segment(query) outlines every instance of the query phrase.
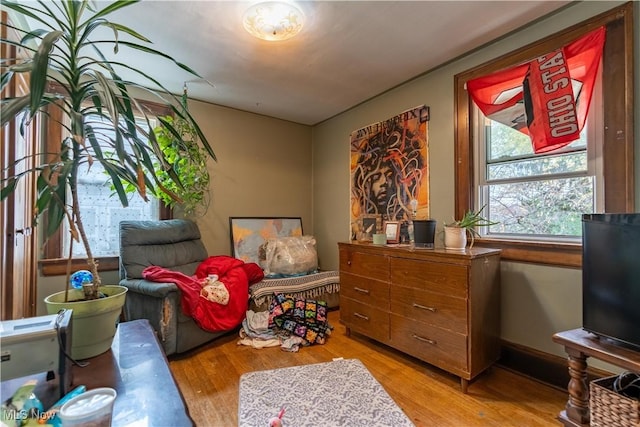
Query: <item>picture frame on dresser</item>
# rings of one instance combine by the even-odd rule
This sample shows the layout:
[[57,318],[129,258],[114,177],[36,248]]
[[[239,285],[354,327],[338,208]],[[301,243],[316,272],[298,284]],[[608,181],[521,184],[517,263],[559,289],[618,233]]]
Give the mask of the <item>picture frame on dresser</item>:
[[384,234],[386,234],[387,239],[387,243],[394,244],[399,243],[400,235],[400,221],[386,221],[384,225]]
[[369,235],[375,234],[380,232],[382,228],[382,215],[378,214],[366,214],[361,217],[362,226],[361,224],[361,231]]

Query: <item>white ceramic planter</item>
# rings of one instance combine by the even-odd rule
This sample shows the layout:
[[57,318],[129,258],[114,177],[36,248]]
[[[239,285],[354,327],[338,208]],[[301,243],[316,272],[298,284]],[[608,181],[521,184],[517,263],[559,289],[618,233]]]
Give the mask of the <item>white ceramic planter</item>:
[[464,252],[466,247],[467,241],[467,232],[465,228],[448,226],[444,226],[444,243],[445,249],[455,251]]
[[84,298],[83,290],[79,289],[69,289],[69,302],[65,302],[65,290],[51,295],[44,299],[49,314],[57,314],[60,309],[72,309],[72,330],[71,355],[74,359],[79,360],[90,358],[106,352],[110,347],[116,331],[117,322],[126,298],[127,288],[122,286],[106,285],[100,287],[100,291],[107,297],[86,301],[74,301]]

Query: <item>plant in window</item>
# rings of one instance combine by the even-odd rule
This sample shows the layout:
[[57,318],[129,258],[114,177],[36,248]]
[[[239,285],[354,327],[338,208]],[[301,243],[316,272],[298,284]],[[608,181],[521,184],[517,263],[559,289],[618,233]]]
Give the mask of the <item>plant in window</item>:
[[[209,155],[204,146],[200,144],[197,131],[189,122],[179,117],[167,116],[160,116],[156,118],[161,123],[153,129],[154,134],[166,162],[162,163],[158,161],[154,162],[155,173],[161,185],[155,195],[160,200],[167,206],[174,207],[178,206],[186,216],[202,215],[207,211],[209,201],[208,197],[210,177],[207,165]],[[186,85],[181,100],[182,108],[188,110]],[[128,193],[136,192],[135,186],[124,181],[122,183]],[[172,179],[173,174],[178,175],[179,181]],[[115,189],[112,184],[111,189]]]
[[[168,166],[180,178],[179,182],[174,180],[168,170],[164,168],[162,163],[158,162],[154,163],[158,178],[162,185],[161,190],[156,194],[167,206],[180,206],[186,215],[190,216],[199,213],[199,208],[208,209],[208,193],[210,178],[207,166],[208,154],[204,147],[199,144],[198,134],[192,125],[187,121],[179,117],[165,116],[167,117],[158,117],[162,124],[154,129],[154,133]],[[185,110],[187,109],[187,94],[185,89],[182,99],[182,104]],[[163,189],[168,189],[170,193],[163,191]]]
[[[172,144],[187,147],[186,135],[198,137],[203,149],[196,152],[181,150],[179,155],[188,160],[197,156],[196,163],[203,163],[202,157],[209,156],[215,160],[215,154],[199,126],[184,105],[158,81],[143,71],[134,68],[119,60],[117,53],[119,49],[133,49],[141,54],[163,58],[197,77],[197,73],[169,56],[148,46],[149,40],[130,28],[108,20],[109,15],[137,1],[115,1],[98,10],[91,1],[80,1],[42,1],[20,4],[4,0],[3,7],[25,20],[39,25],[43,29],[29,30],[3,23],[24,36],[18,41],[2,40],[3,44],[14,47],[17,55],[2,59],[2,89],[14,79],[27,75],[30,91],[24,96],[2,98],[2,126],[15,119],[21,122],[21,129],[38,113],[49,115],[50,109],[60,109],[67,119],[64,124],[70,136],[61,140],[59,154],[37,153],[36,167],[3,178],[1,193],[2,201],[15,190],[17,181],[27,174],[35,174],[37,178],[36,213],[46,218],[46,236],[52,236],[66,220],[74,240],[82,242],[94,280],[87,299],[96,298],[101,284],[98,267],[85,232],[78,202],[78,169],[81,164],[101,164],[109,176],[115,192],[125,208],[128,204],[127,187],[132,188],[146,201],[149,194],[163,194],[177,200],[181,199],[172,189],[186,187],[181,178],[190,178],[189,174],[178,174],[172,166],[171,152],[163,150],[162,137],[153,131],[147,112],[138,103],[130,91],[135,88],[170,108],[175,118],[161,120],[165,132],[172,137]],[[134,114],[145,116],[147,126],[137,123]],[[102,52],[104,48],[113,49],[113,57]],[[105,36],[104,30],[111,30],[112,37]],[[121,73],[136,76],[127,78]]]
[[[480,235],[476,228],[477,227],[482,227],[495,225],[499,222],[493,222],[482,216],[482,212],[486,206],[485,205],[477,211],[469,210],[465,213],[461,219],[445,224],[445,247],[448,240],[451,246],[448,247],[455,249],[463,249],[466,245],[466,234],[468,233],[471,237],[470,247],[472,247],[475,241],[475,237]],[[451,234],[456,233],[456,237],[465,241],[453,243],[453,241],[457,239],[452,236],[447,236],[448,231]]]

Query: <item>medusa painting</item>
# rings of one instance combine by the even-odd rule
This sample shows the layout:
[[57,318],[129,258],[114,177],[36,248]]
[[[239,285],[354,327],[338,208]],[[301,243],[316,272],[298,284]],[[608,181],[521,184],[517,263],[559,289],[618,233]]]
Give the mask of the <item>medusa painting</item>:
[[[427,122],[429,118],[429,109],[425,105],[405,112],[386,121],[374,124],[353,132],[351,138],[351,224],[357,224],[359,219],[367,215],[381,215],[384,221],[405,221],[411,218],[415,208],[416,218],[425,218],[429,216],[428,195]],[[410,203],[413,199],[418,203],[414,209]]]

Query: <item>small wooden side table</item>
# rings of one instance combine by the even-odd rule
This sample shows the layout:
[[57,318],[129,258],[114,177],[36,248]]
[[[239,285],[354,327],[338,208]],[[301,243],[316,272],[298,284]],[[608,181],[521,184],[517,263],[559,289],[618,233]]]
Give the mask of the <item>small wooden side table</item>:
[[613,341],[605,338],[601,338],[582,329],[574,329],[553,334],[553,341],[564,346],[565,351],[568,355],[568,364],[570,380],[567,388],[569,395],[565,410],[561,411],[558,417],[561,423],[566,427],[589,426],[590,420],[589,397],[589,389],[587,381],[587,358],[592,357],[633,372],[640,372],[640,352],[618,345]]

